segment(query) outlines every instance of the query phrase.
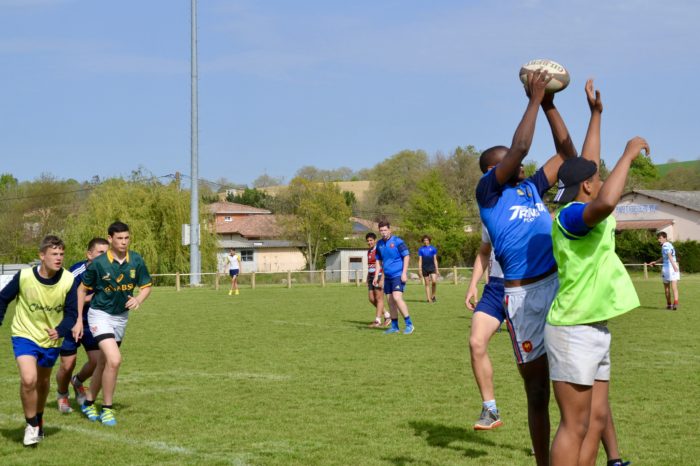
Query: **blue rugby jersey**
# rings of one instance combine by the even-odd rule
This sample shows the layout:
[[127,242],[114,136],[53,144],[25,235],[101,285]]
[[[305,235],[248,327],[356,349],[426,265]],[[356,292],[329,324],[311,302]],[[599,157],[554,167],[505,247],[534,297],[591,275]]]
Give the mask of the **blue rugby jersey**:
[[662,268],[668,270],[674,270],[669,259],[668,254],[670,252],[672,257],[675,262],[677,262],[675,249],[671,242],[667,241],[662,246],[662,255],[663,263]]
[[424,258],[433,260],[432,259],[433,257],[437,255],[437,248],[432,245],[425,246],[425,245],[420,247],[418,251],[418,255]]
[[376,249],[376,259],[382,261],[382,267],[385,277],[390,278],[400,277],[403,271],[403,258],[409,255],[409,250],[407,246],[401,238],[392,235],[388,240],[381,239],[377,242]]
[[542,195],[551,187],[542,169],[538,170],[535,174],[517,185],[498,184],[494,168],[481,177],[476,189],[476,196],[482,220],[488,231],[497,260],[503,269],[505,280],[526,279],[544,274],[555,266],[551,239],[552,220],[548,210],[542,200]]

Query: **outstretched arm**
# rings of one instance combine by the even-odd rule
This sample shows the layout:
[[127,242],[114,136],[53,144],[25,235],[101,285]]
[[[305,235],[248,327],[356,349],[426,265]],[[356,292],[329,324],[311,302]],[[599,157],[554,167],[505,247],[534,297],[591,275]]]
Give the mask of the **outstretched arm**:
[[558,171],[564,160],[571,158],[577,157],[577,152],[568,130],[562,118],[554,104],[554,94],[547,94],[542,102],[542,106],[550,126],[554,141],[556,154],[549,159],[543,167],[544,173],[548,181],[550,186],[556,184]]
[[588,128],[582,149],[582,157],[588,160],[594,161],[600,170],[600,137],[601,115],[603,110],[603,106],[599,90],[595,90],[593,84],[593,79],[589,79],[586,83],[585,88],[587,99],[591,113]]
[[633,160],[637,158],[643,150],[649,155],[650,151],[648,144],[642,137],[635,137],[627,143],[624,153],[603,185],[596,199],[586,205],[583,214],[583,219],[586,225],[593,227],[609,216],[615,208],[619,200],[622,193],[629,169]]
[[544,91],[547,84],[551,78],[546,71],[538,70],[529,74],[525,87],[529,101],[524,114],[515,132],[510,148],[504,158],[495,168],[495,174],[497,182],[502,185],[518,174],[522,161],[528,153],[533,139],[537,115],[541,103],[545,95]]

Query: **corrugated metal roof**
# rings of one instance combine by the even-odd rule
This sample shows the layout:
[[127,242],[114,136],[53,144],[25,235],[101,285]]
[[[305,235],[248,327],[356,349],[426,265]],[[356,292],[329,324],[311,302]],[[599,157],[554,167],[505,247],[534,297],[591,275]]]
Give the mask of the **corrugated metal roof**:
[[692,210],[700,212],[700,191],[683,191],[661,190],[633,190],[632,193],[638,193],[665,202],[669,203]]

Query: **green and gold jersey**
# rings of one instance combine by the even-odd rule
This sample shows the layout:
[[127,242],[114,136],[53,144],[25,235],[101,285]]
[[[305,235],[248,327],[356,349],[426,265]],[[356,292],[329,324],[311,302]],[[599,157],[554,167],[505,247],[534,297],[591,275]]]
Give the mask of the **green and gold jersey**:
[[[22,337],[33,341],[42,348],[53,348],[60,347],[63,339],[50,340],[46,330],[57,328],[63,320],[67,299],[71,299],[73,308],[75,307],[74,276],[63,268],[54,280],[41,280],[37,278],[36,267],[23,269],[19,273],[19,283],[15,313],[11,327],[13,336]],[[72,291],[73,296],[68,297]]]
[[128,250],[124,262],[120,264],[114,257],[110,250],[106,253],[93,260],[82,277],[82,282],[85,287],[95,292],[90,304],[91,308],[101,310],[110,314],[119,314],[127,311],[126,304],[129,297],[133,295],[134,287],[144,288],[152,285],[151,278],[144,261],[138,253]]
[[[559,290],[547,316],[547,322],[552,325],[577,325],[604,321],[634,309],[640,305],[636,291],[624,266],[615,252],[615,218],[610,216],[583,235],[573,233],[562,220],[562,212],[570,206],[581,216],[583,211],[581,203],[571,203],[560,209],[556,216],[552,231],[553,253],[558,266]],[[583,223],[582,218],[577,220],[579,225]]]

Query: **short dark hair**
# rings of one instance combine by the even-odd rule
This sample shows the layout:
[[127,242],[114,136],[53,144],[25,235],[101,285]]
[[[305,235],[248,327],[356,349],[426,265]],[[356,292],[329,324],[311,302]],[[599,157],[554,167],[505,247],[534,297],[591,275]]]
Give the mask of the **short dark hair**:
[[63,241],[58,237],[54,235],[46,235],[42,240],[39,247],[39,251],[42,253],[46,252],[47,249],[52,248],[56,248],[65,250],[65,245]]
[[423,238],[422,236],[421,241],[425,241],[423,240],[428,239],[428,241],[432,241],[431,237],[428,235],[423,235]]
[[108,236],[112,236],[116,233],[127,232],[129,232],[129,228],[128,225],[120,221],[117,221],[113,223],[108,227]]
[[375,239],[377,238],[376,234],[372,232],[368,232],[365,236],[365,239],[369,239],[370,238]]
[[667,233],[663,231],[658,231],[656,235],[658,237],[664,237],[662,238],[667,239]]
[[390,223],[388,221],[384,220],[383,220],[378,223],[378,228],[386,227],[390,228]]
[[494,146],[483,151],[479,159],[479,166],[482,173],[486,173],[488,171],[488,167],[496,165],[499,162],[496,159],[497,154],[502,151],[508,151],[508,147],[500,145],[498,146]]
[[105,239],[101,237],[96,237],[94,238],[89,241],[87,248],[88,251],[92,251],[97,245],[102,245],[109,246],[109,242]]

